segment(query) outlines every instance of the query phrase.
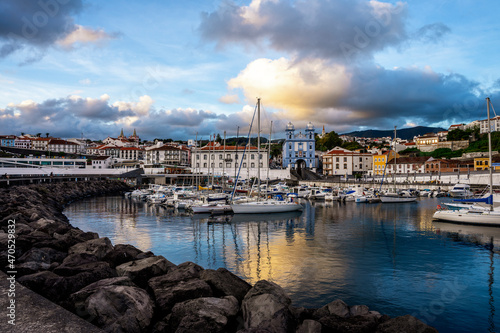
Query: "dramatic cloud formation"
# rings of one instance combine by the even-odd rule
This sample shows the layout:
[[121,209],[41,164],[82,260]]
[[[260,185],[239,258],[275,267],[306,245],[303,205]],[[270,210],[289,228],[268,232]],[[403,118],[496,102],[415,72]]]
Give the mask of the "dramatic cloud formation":
[[[440,74],[429,68],[384,68],[373,61],[373,55],[389,47],[404,47],[409,43],[438,43],[452,30],[443,23],[428,24],[409,34],[406,27],[406,5],[402,3],[393,4],[376,1],[351,0],[324,1],[253,0],[249,6],[239,6],[226,1],[216,12],[204,15],[200,30],[203,38],[216,42],[219,47],[240,43],[269,46],[276,51],[286,51],[290,58],[253,60],[235,77],[228,81],[228,88],[241,90],[249,102],[259,96],[267,106],[279,110],[272,116],[278,119],[288,119],[303,125],[309,120],[330,125],[338,130],[366,126],[384,128],[407,124],[409,119],[414,123],[424,125],[451,122],[460,122],[477,119],[477,108],[471,109],[470,105],[478,105],[479,84],[457,74]],[[457,111],[457,106],[468,104],[466,113]]]
[[250,44],[267,43],[276,50],[288,52],[295,55],[335,59],[339,61],[350,61],[359,55],[368,56],[389,46],[399,44],[406,39],[407,34],[403,24],[407,6],[401,3],[392,4],[375,1],[352,0],[318,1],[255,0],[248,6],[239,7],[231,2],[223,2],[217,12],[204,14],[200,29],[202,35],[205,39],[214,41],[221,47],[231,43],[243,43]]
[[153,100],[148,96],[141,96],[138,102],[132,102],[118,101],[111,104],[109,95],[103,95],[99,98],[83,98],[79,96],[69,96],[65,98],[47,100],[41,103],[37,103],[31,100],[24,101],[18,104],[10,104],[4,109],[0,109],[0,128],[9,128],[16,129],[15,134],[48,132],[55,136],[68,137],[73,136],[77,133],[85,133],[86,137],[97,139],[112,135],[122,128],[131,131],[135,128],[143,138],[162,137],[169,137],[174,138],[185,137],[187,132],[193,135],[197,132],[207,135],[215,131],[217,121],[226,119],[226,115],[218,115],[209,111],[188,109],[158,110],[153,109]]
[[[95,30],[83,27],[74,23],[73,16],[80,13],[83,8],[82,0],[43,0],[39,1],[25,0],[2,0],[0,3],[0,58],[26,47],[31,47],[38,51],[43,50],[57,43],[67,48],[71,48],[74,43],[79,42],[85,43],[114,38],[115,36],[110,35],[101,30]],[[32,59],[27,59],[27,62],[33,61],[37,57],[32,57]]]

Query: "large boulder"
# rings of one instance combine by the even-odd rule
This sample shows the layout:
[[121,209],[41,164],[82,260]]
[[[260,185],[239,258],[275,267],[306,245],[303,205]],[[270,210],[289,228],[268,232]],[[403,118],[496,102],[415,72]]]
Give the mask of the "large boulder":
[[418,319],[410,315],[402,316],[390,319],[379,325],[375,333],[398,333],[402,332],[411,333],[437,333],[438,331],[434,328],[427,325]]
[[111,252],[107,253],[103,260],[109,263],[113,268],[127,262],[135,260],[142,251],[131,245],[127,244],[116,244]]
[[71,287],[68,285],[68,281],[63,277],[59,276],[53,272],[47,271],[41,272],[23,276],[17,279],[17,281],[26,287],[55,302],[59,302],[70,294]]
[[321,333],[322,331],[322,324],[317,321],[309,319],[307,319],[302,322],[298,327],[296,331],[296,333]]
[[111,332],[127,332],[131,333],[135,332],[139,333],[147,331],[154,313],[154,304],[149,295],[146,291],[137,287],[120,285],[107,285],[99,288],[85,300],[85,310],[90,317],[92,323],[106,331]]
[[256,328],[264,328],[274,332],[288,332],[294,329],[294,318],[290,309],[291,300],[282,288],[276,284],[265,280],[260,280],[254,286],[246,295],[242,303],[243,316],[245,328],[249,329]]
[[90,254],[96,256],[100,260],[102,259],[109,253],[113,250],[113,246],[110,240],[106,237],[103,238],[93,239],[85,242],[76,244],[69,249],[68,254]]
[[67,223],[62,221],[58,221],[51,219],[41,218],[37,220],[37,221],[29,223],[29,226],[36,230],[44,232],[52,236],[55,232],[59,233],[63,233],[68,232],[71,228],[71,226]]
[[233,296],[237,298],[240,303],[243,300],[248,291],[252,288],[251,285],[226,269],[224,268],[220,268],[216,270],[206,269],[201,274],[201,278],[205,281],[211,286],[214,291],[215,296]]
[[156,276],[162,275],[168,272],[172,268],[176,266],[162,256],[154,256],[143,259],[133,261],[125,263],[116,267],[116,270],[119,276],[127,276],[136,284],[141,287],[146,287],[149,279]]
[[170,329],[178,333],[201,332],[230,332],[236,330],[237,324],[235,318],[239,310],[239,304],[237,299],[232,296],[221,298],[206,297],[182,302],[177,304],[173,307],[169,322]]
[[150,287],[155,297],[156,304],[158,307],[158,311],[161,316],[164,316],[170,313],[175,304],[188,300],[203,297],[210,297],[214,295],[209,285],[203,280],[196,278],[175,282],[168,281],[168,279],[164,280],[159,279],[162,277],[158,277],[150,280]]

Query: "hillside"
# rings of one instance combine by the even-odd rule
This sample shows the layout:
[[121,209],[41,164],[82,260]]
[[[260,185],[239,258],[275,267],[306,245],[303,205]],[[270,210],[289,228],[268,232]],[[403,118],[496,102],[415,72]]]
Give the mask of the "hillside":
[[[440,131],[446,131],[442,128],[419,126],[415,127],[402,129],[397,129],[397,137],[402,139],[411,140],[416,136],[420,135],[421,136],[428,133],[436,133]],[[345,135],[357,137],[373,138],[386,137],[394,137],[394,130],[366,130],[364,131],[354,131],[354,132],[339,134],[341,135]]]

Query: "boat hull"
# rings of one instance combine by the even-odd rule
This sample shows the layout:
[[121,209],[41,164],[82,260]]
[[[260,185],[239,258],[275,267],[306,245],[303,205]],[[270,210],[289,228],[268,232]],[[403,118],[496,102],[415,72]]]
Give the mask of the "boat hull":
[[409,197],[391,196],[380,196],[380,199],[382,203],[400,203],[415,202],[417,199],[417,197]]
[[456,223],[470,224],[479,225],[483,225],[500,226],[500,212],[492,211],[479,211],[463,210],[459,211],[453,210],[439,210],[434,213],[433,218],[437,220]]
[[234,204],[230,206],[235,214],[251,214],[274,213],[289,212],[302,210],[303,208],[300,204],[296,203],[280,202],[252,202],[248,203]]

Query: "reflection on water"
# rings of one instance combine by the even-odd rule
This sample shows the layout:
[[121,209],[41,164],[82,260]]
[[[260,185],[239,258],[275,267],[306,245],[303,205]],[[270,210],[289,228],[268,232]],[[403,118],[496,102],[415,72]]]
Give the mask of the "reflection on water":
[[304,212],[258,215],[191,216],[183,212],[153,206],[119,197],[87,199],[70,205],[65,212],[73,225],[110,238],[114,244],[130,243],[145,251],[150,250],[177,264],[187,261],[193,261],[206,268],[226,267],[252,284],[264,278],[282,285],[297,306],[319,307],[339,297],[350,304],[365,304],[372,308],[391,315],[413,314],[443,332],[494,331],[500,321],[495,315],[495,297],[500,291],[494,280],[494,267],[499,263],[500,228],[473,227],[432,222],[432,216],[439,199],[426,199],[407,204],[364,204],[331,202],[315,203],[304,202]]

